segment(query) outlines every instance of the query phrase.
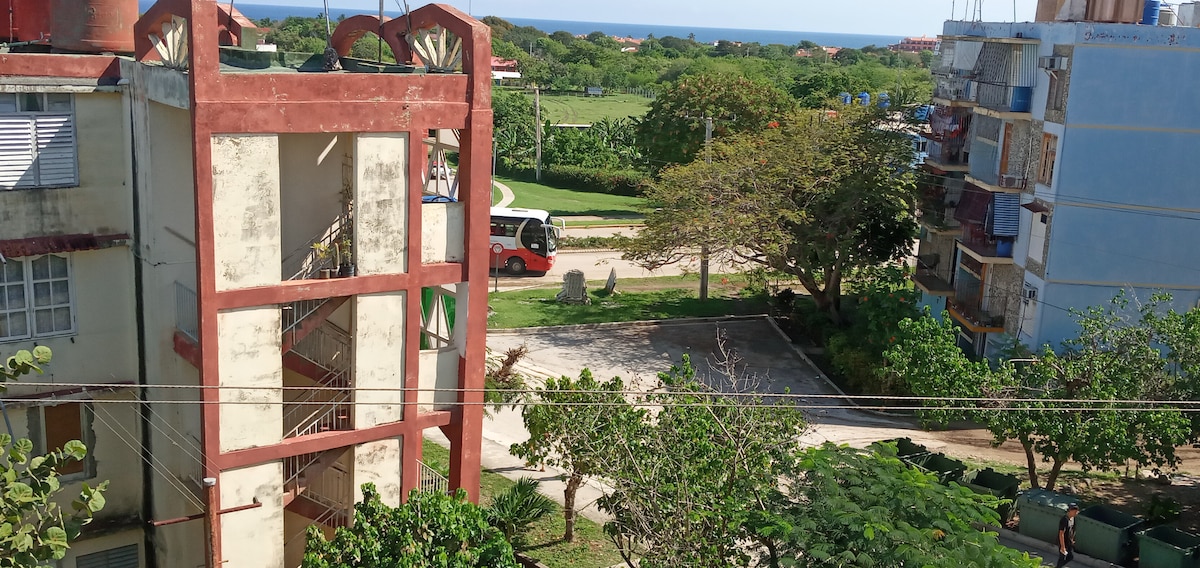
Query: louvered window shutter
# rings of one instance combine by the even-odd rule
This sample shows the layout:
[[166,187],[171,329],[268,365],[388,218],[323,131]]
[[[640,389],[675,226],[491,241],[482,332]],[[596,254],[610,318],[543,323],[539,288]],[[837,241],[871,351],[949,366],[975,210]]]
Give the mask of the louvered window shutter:
[[73,115],[53,113],[2,113],[0,117],[0,190],[36,187],[57,187],[78,185],[77,162],[77,151]]
[[36,117],[37,141],[37,167],[39,178],[38,187],[56,187],[77,185],[76,166],[76,149],[74,125],[71,114],[41,114]]
[[34,186],[37,181],[37,172],[34,166],[35,155],[34,139],[36,121],[34,115],[14,114],[0,114],[0,189],[9,189]]

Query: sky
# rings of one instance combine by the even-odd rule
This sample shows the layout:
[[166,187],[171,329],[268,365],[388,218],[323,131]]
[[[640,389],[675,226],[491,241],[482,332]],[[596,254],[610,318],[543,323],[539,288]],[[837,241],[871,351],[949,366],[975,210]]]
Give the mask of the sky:
[[[955,9],[955,19],[963,19],[965,8],[978,2],[982,3],[982,20],[987,21],[1014,21],[1014,8],[1019,22],[1033,20],[1037,0],[736,0],[555,0],[440,0],[478,17],[493,15],[504,17],[577,21],[650,24],[686,26],[893,35],[935,35],[941,31],[942,22],[951,17],[952,5]],[[337,13],[337,8],[369,10],[378,9],[378,0],[329,0],[330,13]],[[248,4],[266,4],[322,7],[322,0],[243,0]],[[385,10],[400,11],[401,0],[385,0]],[[413,9],[427,3],[422,0],[408,0]]]

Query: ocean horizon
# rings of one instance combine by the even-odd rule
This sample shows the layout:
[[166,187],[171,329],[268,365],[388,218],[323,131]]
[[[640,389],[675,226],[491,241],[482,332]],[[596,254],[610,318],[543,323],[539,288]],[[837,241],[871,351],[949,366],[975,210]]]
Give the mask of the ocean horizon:
[[[599,30],[609,36],[638,38],[671,36],[686,38],[693,34],[696,41],[710,44],[720,40],[740,42],[755,42],[765,45],[770,44],[795,45],[806,40],[828,47],[857,48],[873,45],[882,47],[899,42],[904,36],[775,30],[760,30],[652,24],[630,24],[603,22],[586,22],[521,18],[512,18],[498,15],[518,26],[531,26],[548,33],[556,31],[565,31],[575,35],[585,35]],[[247,17],[256,21],[266,18],[281,20],[290,16],[309,17],[321,16],[323,12],[320,8],[297,6],[279,6],[237,2],[233,5]],[[340,16],[350,16],[360,14],[376,14],[376,11],[330,8],[330,17],[336,20]],[[154,0],[139,0],[139,8],[143,11],[153,5]],[[393,17],[401,16],[401,12],[385,9],[385,15]]]

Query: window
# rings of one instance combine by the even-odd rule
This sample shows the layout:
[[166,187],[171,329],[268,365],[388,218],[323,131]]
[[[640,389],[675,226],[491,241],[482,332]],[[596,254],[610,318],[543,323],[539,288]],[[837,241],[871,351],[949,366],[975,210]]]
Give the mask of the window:
[[99,552],[80,556],[76,560],[76,568],[137,568],[139,564],[139,556],[138,545],[134,544]]
[[0,341],[16,340],[68,334],[74,331],[74,314],[69,259],[55,254],[29,258],[10,258],[0,266]]
[[0,190],[41,187],[65,187],[78,185],[77,159],[72,95],[63,93],[0,93]]
[[1044,253],[1047,229],[1048,218],[1048,214],[1043,212],[1035,212],[1033,215],[1033,220],[1030,233],[1029,251],[1028,258],[1040,264],[1044,264]]
[[88,455],[81,461],[69,463],[58,468],[59,473],[69,480],[87,478],[94,475],[94,461],[90,449],[94,447],[91,428],[93,415],[90,404],[85,402],[67,402],[49,406],[39,407],[37,412],[31,414],[30,431],[38,435],[37,446],[38,453],[44,453],[51,450],[60,449],[69,441],[78,440],[84,443],[89,449]]
[[1041,153],[1041,159],[1038,176],[1038,182],[1047,186],[1052,186],[1058,141],[1058,136],[1048,133],[1043,134]]

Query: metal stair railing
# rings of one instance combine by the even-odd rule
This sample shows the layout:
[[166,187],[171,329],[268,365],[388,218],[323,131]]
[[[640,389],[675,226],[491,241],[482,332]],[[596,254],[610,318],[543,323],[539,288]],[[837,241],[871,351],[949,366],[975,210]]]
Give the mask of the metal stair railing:
[[439,472],[422,461],[418,460],[419,473],[418,490],[421,492],[449,493],[449,483],[447,478],[443,476]]
[[332,527],[340,527],[349,526],[351,520],[354,500],[353,489],[349,473],[335,465],[327,469],[319,476],[310,482],[303,494],[305,498],[319,505],[325,509],[314,521]]
[[335,268],[334,248],[351,226],[351,220],[348,215],[342,214],[337,217],[332,224],[310,239],[304,244],[287,255],[282,261],[282,279],[286,281],[304,279],[310,279],[318,275],[321,269]]
[[322,432],[347,430],[351,428],[352,420],[351,416],[352,407],[350,403],[351,395],[348,390],[340,390],[327,400],[317,398],[320,394],[332,392],[328,390],[315,389],[302,399],[297,401],[285,403],[293,407],[284,417],[284,424],[286,429],[290,417],[300,416],[306,409],[316,409],[301,417],[294,425],[285,432],[284,439],[315,434]]
[[349,334],[332,323],[325,322],[293,345],[292,352],[319,366],[326,371],[325,375],[319,378],[319,382],[327,386],[349,387],[351,366],[350,356],[351,338]]
[[334,387],[338,390],[320,387],[311,389],[299,399],[285,403],[283,422],[285,429],[285,438],[314,434],[324,431],[349,429],[351,425],[351,374],[350,353],[351,339],[349,334],[326,321],[294,346],[292,352],[310,361],[326,373],[321,377],[311,377],[326,387]]

